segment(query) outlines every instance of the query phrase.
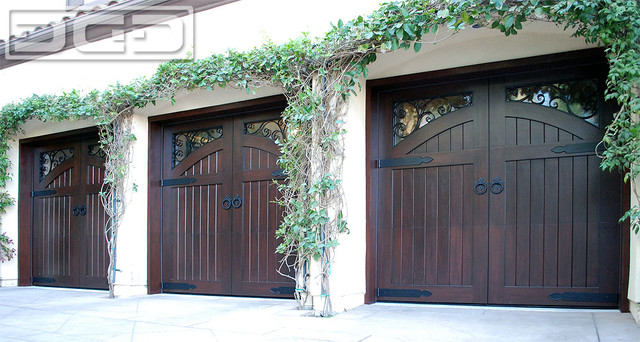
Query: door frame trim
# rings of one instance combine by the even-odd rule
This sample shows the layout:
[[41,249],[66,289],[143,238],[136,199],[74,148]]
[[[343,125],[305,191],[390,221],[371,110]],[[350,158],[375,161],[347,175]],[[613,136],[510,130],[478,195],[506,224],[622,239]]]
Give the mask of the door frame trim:
[[[378,130],[381,124],[379,111],[377,107],[380,94],[386,91],[445,83],[456,82],[481,78],[488,78],[498,73],[502,76],[530,72],[532,68],[539,67],[547,70],[551,69],[592,65],[601,65],[606,62],[604,50],[600,48],[582,50],[510,60],[421,73],[370,80],[366,81],[366,108],[365,121],[366,155],[365,165],[366,173],[366,284],[365,303],[370,304],[377,302],[376,290],[377,286],[377,256],[376,215],[378,176],[376,161],[380,157],[376,139]],[[628,293],[629,269],[629,222],[620,224],[621,229],[620,244],[621,251],[620,260],[620,282],[618,308],[623,312],[628,312],[629,306],[627,297]],[[623,212],[629,209],[629,200],[630,188],[628,183],[623,183],[621,191]]]
[[172,123],[193,121],[239,115],[271,109],[286,107],[287,103],[284,95],[277,95],[257,99],[195,109],[162,115],[148,117],[149,150],[148,161],[148,209],[147,250],[147,294],[156,294],[162,292],[162,189],[161,185],[162,173],[162,152],[163,126]]
[[19,178],[17,203],[18,207],[18,286],[32,286],[32,228],[33,223],[32,214],[32,196],[31,192],[33,188],[33,154],[38,145],[45,143],[52,143],[74,139],[80,139],[89,137],[98,136],[98,128],[94,126],[86,128],[64,132],[29,138],[19,139],[19,161],[18,170]]

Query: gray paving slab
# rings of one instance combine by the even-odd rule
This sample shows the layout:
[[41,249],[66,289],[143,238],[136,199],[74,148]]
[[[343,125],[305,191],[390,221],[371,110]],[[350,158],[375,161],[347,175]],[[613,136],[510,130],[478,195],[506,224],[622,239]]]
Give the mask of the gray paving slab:
[[71,314],[27,308],[17,310],[17,311],[12,314],[3,318],[1,324],[29,330],[54,333],[68,321],[73,315]]
[[140,322],[136,322],[134,331],[132,335],[132,341],[212,341],[216,340],[212,331],[208,329],[202,329],[162,324]]
[[440,341],[625,341],[640,342],[640,328],[629,315],[613,310],[588,310],[513,308],[497,307],[380,303],[362,306],[330,318],[312,317],[309,311],[298,311],[293,300],[257,298],[161,294],[108,299],[105,291],[78,290],[35,287],[0,288],[0,341],[247,341]]

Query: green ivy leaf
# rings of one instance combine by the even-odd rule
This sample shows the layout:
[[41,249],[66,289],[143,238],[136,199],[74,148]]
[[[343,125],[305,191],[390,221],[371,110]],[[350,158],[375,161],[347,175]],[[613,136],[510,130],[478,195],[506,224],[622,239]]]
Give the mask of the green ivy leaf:
[[441,19],[449,17],[449,15],[450,13],[448,9],[442,9],[437,12],[437,18],[441,18]]
[[539,7],[537,7],[536,9],[535,7],[534,14],[538,17],[542,17],[544,14],[544,9]]
[[515,19],[516,18],[512,15],[508,15],[505,19],[504,23],[504,27],[507,28],[511,28],[513,26]]

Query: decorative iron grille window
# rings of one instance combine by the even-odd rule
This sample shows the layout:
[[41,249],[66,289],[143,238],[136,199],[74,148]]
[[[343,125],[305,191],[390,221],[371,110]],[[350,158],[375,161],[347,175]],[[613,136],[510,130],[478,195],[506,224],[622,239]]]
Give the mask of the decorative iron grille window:
[[472,93],[466,93],[464,94],[447,96],[414,100],[397,102],[393,102],[393,142],[394,146],[418,129],[425,126],[434,120],[465,107],[471,106],[473,101],[473,97]]
[[105,152],[100,148],[100,144],[92,144],[88,146],[88,155],[97,157],[102,158],[104,159],[106,156]]
[[219,126],[198,130],[185,131],[173,134],[173,140],[172,167],[175,167],[187,157],[194,152],[205,145],[223,137],[223,128]]
[[74,157],[74,148],[68,148],[66,149],[49,151],[40,153],[40,182],[48,175],[57,167],[65,161]]
[[583,80],[581,81],[572,81],[511,87],[506,89],[506,93],[507,101],[535,104],[555,109],[562,112],[578,117],[599,128],[598,101],[598,88],[596,80]]
[[285,129],[284,121],[280,118],[278,119],[245,123],[244,134],[250,135],[254,135],[263,137],[271,139],[271,140],[283,142],[284,141]]

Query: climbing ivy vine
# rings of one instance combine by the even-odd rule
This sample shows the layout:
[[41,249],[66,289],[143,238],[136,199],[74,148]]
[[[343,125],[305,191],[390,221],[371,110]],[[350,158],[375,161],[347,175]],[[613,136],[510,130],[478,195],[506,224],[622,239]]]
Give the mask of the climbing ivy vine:
[[[621,108],[608,128],[602,143],[606,146],[601,165],[603,169],[625,172],[625,181],[633,181],[640,173],[640,167],[636,162],[640,156],[640,102],[638,98],[640,13],[637,1],[611,0],[594,1],[492,0],[479,1],[467,0],[431,1],[409,0],[384,4],[369,16],[335,24],[324,37],[314,39],[305,35],[280,45],[268,42],[250,51],[218,54],[199,60],[176,60],[160,65],[155,74],[126,85],[117,84],[103,91],[97,90],[84,94],[74,91],[60,95],[37,95],[5,106],[0,112],[0,189],[10,180],[9,142],[20,130],[21,125],[31,119],[50,120],[93,119],[107,132],[113,132],[119,119],[136,109],[164,100],[174,101],[179,91],[233,87],[252,92],[262,86],[279,87],[287,98],[288,106],[282,115],[286,125],[286,139],[280,142],[282,154],[280,161],[288,180],[279,184],[282,195],[278,202],[284,207],[285,216],[277,234],[282,241],[277,251],[284,254],[280,271],[296,280],[296,297],[303,306],[310,287],[309,269],[315,261],[320,269],[322,304],[319,315],[332,314],[329,281],[330,266],[339,235],[348,230],[342,213],[343,201],[341,185],[343,150],[343,123],[349,97],[358,91],[361,79],[367,77],[369,64],[375,62],[378,53],[406,49],[420,50],[431,41],[431,34],[444,31],[454,33],[473,25],[496,29],[508,36],[517,35],[527,20],[551,21],[573,31],[588,42],[604,46],[610,67],[605,98],[617,102]],[[121,149],[108,149],[116,141],[103,138],[103,147],[112,166],[107,168],[106,183],[115,188],[124,186],[116,180],[126,177],[127,158]],[[640,209],[635,205],[626,215],[636,233],[640,226]],[[0,195],[0,211],[15,202],[5,190]],[[104,201],[117,200],[125,192],[102,193]],[[130,132],[120,132],[121,136],[130,137]]]

